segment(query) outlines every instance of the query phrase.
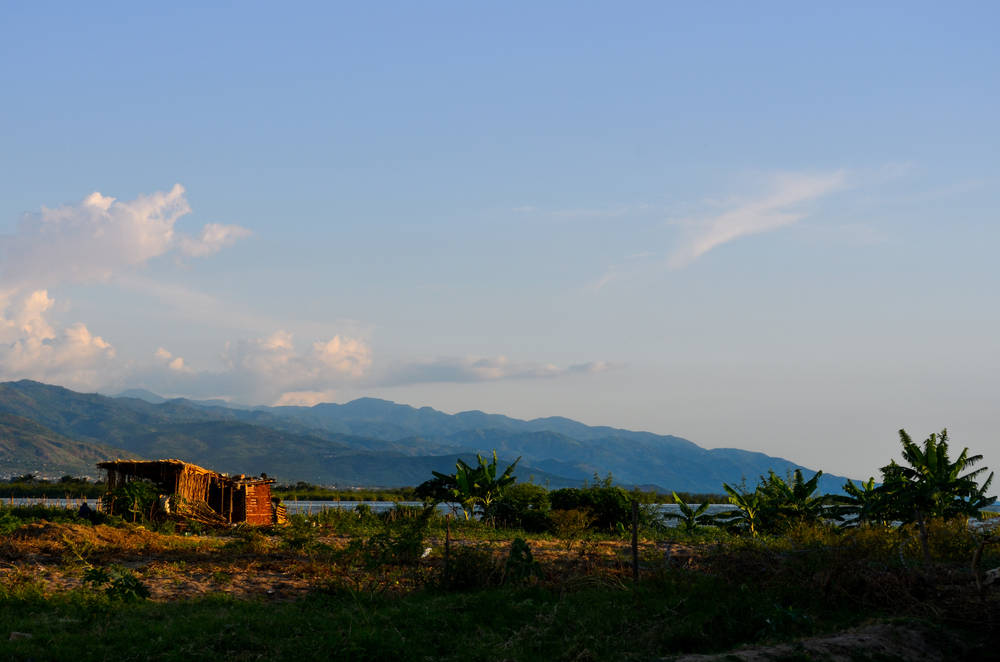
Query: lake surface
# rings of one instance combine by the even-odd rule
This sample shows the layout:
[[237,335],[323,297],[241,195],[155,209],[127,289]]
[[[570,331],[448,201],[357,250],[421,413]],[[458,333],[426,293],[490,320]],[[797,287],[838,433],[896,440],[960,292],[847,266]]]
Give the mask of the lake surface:
[[[390,501],[302,501],[291,500],[283,502],[289,514],[317,514],[326,510],[355,510],[359,507],[366,508],[375,513],[387,512],[398,506],[423,506],[422,502],[411,501],[394,502]],[[25,497],[0,499],[1,505],[36,505],[41,504],[53,507],[61,507],[69,509],[78,509],[85,501],[92,509],[97,507],[98,499]],[[680,513],[680,508],[675,504],[654,504],[655,508],[662,513]],[[437,507],[441,513],[461,513],[460,508],[455,504],[441,503]],[[707,512],[711,514],[733,509],[735,507],[728,504],[711,504]],[[696,508],[698,504],[691,504]]]
[[[389,511],[398,506],[423,506],[422,502],[410,501],[395,502],[389,501],[291,501],[283,501],[289,514],[314,515],[326,510],[355,510],[359,507],[368,508],[373,514]],[[44,498],[39,497],[11,498],[0,499],[0,506],[15,505],[33,505],[40,504],[77,510],[85,500],[91,508],[97,509],[97,499],[63,498]],[[676,504],[653,504],[654,508],[662,514],[680,514],[680,507]],[[443,514],[453,513],[460,516],[461,511],[457,504],[441,503],[436,508]],[[707,510],[707,514],[714,514],[736,509],[732,504],[711,504]],[[665,519],[664,523],[669,526],[676,525],[681,521],[674,519]],[[1000,504],[995,504],[985,510],[1000,512]],[[692,508],[697,508],[699,504],[690,504]]]

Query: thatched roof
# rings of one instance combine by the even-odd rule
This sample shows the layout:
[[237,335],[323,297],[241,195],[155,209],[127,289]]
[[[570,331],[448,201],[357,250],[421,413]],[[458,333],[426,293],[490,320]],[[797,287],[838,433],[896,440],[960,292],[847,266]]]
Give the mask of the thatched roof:
[[177,459],[163,459],[159,460],[117,460],[98,463],[98,467],[108,472],[108,490],[136,478],[151,480],[167,492],[178,494],[186,498],[206,500],[209,484],[214,483],[218,485],[253,485],[274,483],[274,479],[263,477],[248,477],[242,474],[231,476],[217,472]]
[[97,464],[100,469],[111,470],[123,473],[138,474],[150,471],[172,468],[176,470],[186,470],[195,473],[223,475],[194,464],[177,459],[162,459],[158,460],[118,460],[101,462]]

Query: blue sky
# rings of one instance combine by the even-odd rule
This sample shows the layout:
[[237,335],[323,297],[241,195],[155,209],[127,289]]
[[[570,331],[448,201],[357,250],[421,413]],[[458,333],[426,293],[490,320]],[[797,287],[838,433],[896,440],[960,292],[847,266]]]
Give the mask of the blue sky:
[[0,342],[0,379],[32,378],[105,393],[140,386],[168,395],[219,397],[256,404],[343,401],[366,394],[451,411],[478,409],[524,417],[563,415],[589,422],[682,435],[706,447],[741,447],[780,455],[829,471],[864,478],[897,454],[896,428],[920,438],[947,425],[955,441],[996,461],[995,414],[1000,388],[997,240],[1000,196],[997,11],[993,3],[830,4],[512,3],[491,7],[467,3],[165,5],[34,3],[0,9]]

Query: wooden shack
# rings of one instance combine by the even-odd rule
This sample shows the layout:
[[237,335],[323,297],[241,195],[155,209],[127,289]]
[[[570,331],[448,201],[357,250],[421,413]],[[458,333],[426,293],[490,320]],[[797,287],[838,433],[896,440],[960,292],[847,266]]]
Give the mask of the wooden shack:
[[242,474],[234,476],[218,473],[178,459],[162,459],[153,461],[119,460],[98,463],[98,467],[107,472],[107,492],[109,493],[133,480],[149,480],[170,500],[167,508],[180,515],[191,516],[216,523],[264,525],[283,523],[284,507],[271,502],[271,485],[276,481],[265,476],[251,477]]

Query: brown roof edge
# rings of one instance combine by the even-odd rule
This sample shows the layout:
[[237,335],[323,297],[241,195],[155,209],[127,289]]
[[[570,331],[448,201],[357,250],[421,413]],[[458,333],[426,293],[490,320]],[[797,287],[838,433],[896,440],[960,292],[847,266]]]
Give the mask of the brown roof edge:
[[102,469],[123,469],[143,467],[152,467],[158,465],[169,465],[187,468],[202,473],[222,475],[219,472],[213,471],[188,462],[177,459],[162,459],[158,460],[119,460],[100,462],[95,465]]
[[97,463],[96,467],[107,470],[112,469],[123,470],[143,468],[151,468],[157,465],[167,465],[189,469],[200,473],[209,474],[222,478],[235,484],[248,485],[271,484],[275,483],[277,479],[246,476],[240,478],[233,476],[228,476],[179,459],[160,459],[158,460],[116,460]]

